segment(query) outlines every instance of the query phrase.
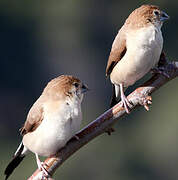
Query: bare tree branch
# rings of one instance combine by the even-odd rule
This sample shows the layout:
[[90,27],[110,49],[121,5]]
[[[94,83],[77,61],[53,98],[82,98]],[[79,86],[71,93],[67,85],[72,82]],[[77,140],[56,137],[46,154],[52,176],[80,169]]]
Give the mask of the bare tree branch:
[[[105,132],[109,132],[108,133],[112,132],[112,128],[113,124],[119,120],[122,116],[126,114],[125,110],[121,105],[121,103],[119,103],[112,108],[108,110],[87,126],[80,131],[76,136],[80,139],[74,138],[72,138],[67,144],[64,148],[60,149],[56,155],[52,157],[47,158],[44,163],[46,164],[46,168],[50,175],[52,176],[58,167],[62,165],[62,163],[83,146],[96,137]],[[167,62],[163,65],[161,65],[162,70],[163,68],[163,73],[167,73],[168,77],[166,77],[160,74],[157,74],[153,75],[151,79],[150,79],[140,87],[138,88],[128,96],[128,99],[132,104],[130,108],[132,110],[136,108],[140,105],[143,105],[148,111],[149,109],[148,105],[151,104],[151,99],[150,94],[151,94],[169,81],[177,77],[178,75],[178,62],[167,63]],[[39,170],[37,169],[33,174],[28,180],[38,180],[41,175]],[[48,180],[50,179],[49,177]]]

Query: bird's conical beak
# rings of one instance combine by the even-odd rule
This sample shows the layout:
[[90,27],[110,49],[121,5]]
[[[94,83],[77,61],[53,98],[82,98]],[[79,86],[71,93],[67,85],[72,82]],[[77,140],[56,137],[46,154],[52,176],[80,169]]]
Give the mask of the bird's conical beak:
[[160,21],[164,22],[165,21],[169,19],[170,18],[168,14],[163,11],[161,13]]
[[87,85],[85,84],[83,84],[81,89],[82,93],[84,93],[88,91],[89,89]]

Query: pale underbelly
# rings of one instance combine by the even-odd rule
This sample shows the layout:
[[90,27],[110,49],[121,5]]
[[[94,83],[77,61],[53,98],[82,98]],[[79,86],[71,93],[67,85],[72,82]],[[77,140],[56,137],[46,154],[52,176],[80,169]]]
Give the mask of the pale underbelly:
[[[23,137],[23,142],[24,146],[28,148],[28,149],[34,153],[36,153],[41,156],[49,156],[55,154],[57,150],[58,149],[63,147],[69,139],[65,137],[66,138],[58,137],[57,133],[56,135],[53,135],[49,134],[49,136],[45,135],[41,133],[36,132],[34,133],[29,133]],[[48,133],[47,131],[46,133]]]
[[41,124],[39,128],[37,128],[34,132],[26,134],[23,138],[23,144],[31,151],[41,156],[49,156],[55,154],[57,150],[65,146],[65,145],[75,134],[79,129],[80,127],[80,119],[79,122],[75,123],[75,127],[69,122],[64,125],[50,125],[50,123],[44,124],[43,125]]
[[136,81],[140,79],[146,74],[158,63],[160,55],[160,52],[156,53],[148,52],[143,56],[139,56],[138,53],[136,57],[132,56],[123,58],[122,60],[118,62],[116,66],[114,67],[112,72],[110,76],[111,80],[112,83],[114,84],[118,84],[118,85],[122,83],[125,86],[123,87],[127,87],[134,84]]

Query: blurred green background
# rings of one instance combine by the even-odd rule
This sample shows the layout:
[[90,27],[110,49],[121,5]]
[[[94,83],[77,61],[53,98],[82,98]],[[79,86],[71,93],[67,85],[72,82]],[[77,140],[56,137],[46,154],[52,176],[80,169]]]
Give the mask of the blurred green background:
[[[177,50],[178,42],[178,0],[159,0],[155,1],[127,0],[121,1],[117,0],[92,0],[28,1],[20,0],[16,1],[2,0],[0,2],[0,80],[1,84],[0,91],[0,115],[1,119],[0,123],[0,154],[1,160],[0,175],[0,179],[4,179],[3,172],[21,140],[18,130],[22,125],[31,106],[39,96],[48,81],[57,76],[63,74],[71,74],[76,76],[83,80],[92,90],[85,96],[83,104],[83,126],[93,120],[108,108],[111,91],[111,86],[110,81],[105,79],[105,69],[111,46],[115,36],[129,14],[136,8],[145,3],[149,3],[157,5],[170,15],[171,19],[165,23],[162,29],[164,38],[164,49],[170,60],[174,60],[178,59],[178,54]],[[72,180],[70,179],[101,180],[151,180],[174,180],[178,179],[178,88],[178,81],[175,79],[167,84],[153,95],[153,104],[150,111],[146,112],[142,107],[125,117],[115,125],[116,132],[109,136],[105,134],[95,139],[80,150],[64,163],[62,167],[58,169],[55,175],[55,179]],[[9,179],[14,180],[27,179],[37,167],[34,155],[30,153],[15,171]],[[137,83],[130,91],[140,84]]]

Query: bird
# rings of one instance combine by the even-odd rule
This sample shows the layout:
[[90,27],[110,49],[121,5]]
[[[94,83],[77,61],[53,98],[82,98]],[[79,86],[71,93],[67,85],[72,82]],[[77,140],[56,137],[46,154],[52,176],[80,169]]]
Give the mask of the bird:
[[162,51],[163,45],[163,39],[161,29],[163,22],[169,19],[169,16],[165,12],[160,10],[158,6],[145,4],[136,9],[129,15],[124,24],[120,29],[113,42],[106,68],[106,77],[110,77],[113,92],[111,97],[110,108],[117,104],[120,98],[121,98],[122,105],[127,113],[129,113],[129,107],[131,104],[128,100],[124,93],[126,89],[140,79],[152,69],[157,66]]
[[5,170],[4,174],[6,175],[5,180],[9,177],[13,171],[20,163],[30,150],[35,154],[38,167],[43,173],[43,177],[48,176],[48,173],[44,166],[43,162],[40,161],[39,156],[43,156],[48,157],[55,154],[60,148],[64,147],[70,138],[75,137],[76,132],[79,130],[82,119],[81,105],[84,93],[88,91],[88,87],[84,84],[77,78],[70,75],[62,75],[50,81],[44,89],[41,95],[33,105],[30,110],[28,114],[25,122],[23,126],[20,130],[21,135],[23,136],[22,141],[19,146],[14,155],[12,161],[8,165]]

